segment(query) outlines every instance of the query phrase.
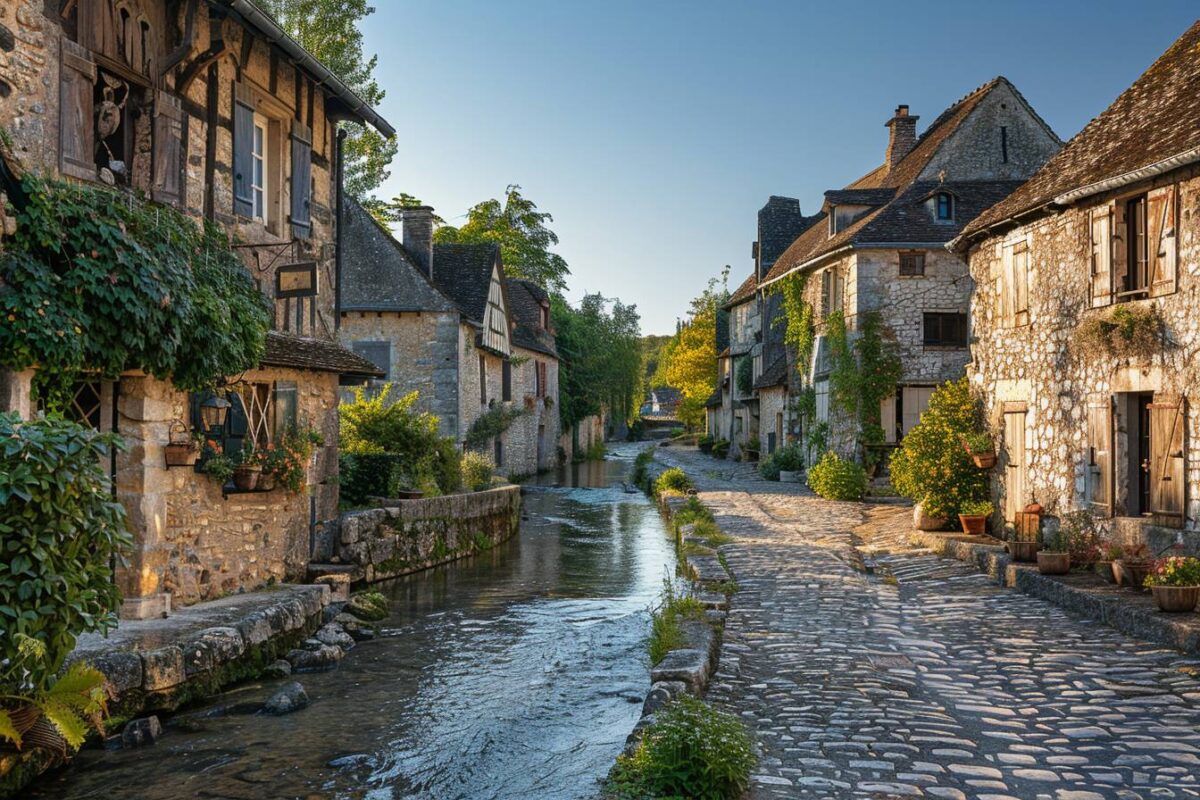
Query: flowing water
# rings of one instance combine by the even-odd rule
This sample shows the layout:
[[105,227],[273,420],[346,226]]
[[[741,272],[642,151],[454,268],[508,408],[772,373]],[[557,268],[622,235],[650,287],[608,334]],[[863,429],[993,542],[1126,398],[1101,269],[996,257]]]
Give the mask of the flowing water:
[[606,461],[579,465],[558,476],[545,476],[527,485],[520,536],[481,556],[376,586],[391,599],[392,611],[379,639],[356,646],[333,672],[298,676],[313,703],[306,709],[285,717],[220,713],[220,706],[264,700],[283,681],[254,684],[229,693],[208,709],[179,716],[200,722],[183,725],[177,716],[157,745],[128,751],[83,753],[71,768],[44,778],[33,797],[174,800],[178,798],[433,798],[591,798],[636,721],[649,681],[645,646],[649,609],[676,560],[657,509],[642,495],[622,489],[636,445],[619,445]]

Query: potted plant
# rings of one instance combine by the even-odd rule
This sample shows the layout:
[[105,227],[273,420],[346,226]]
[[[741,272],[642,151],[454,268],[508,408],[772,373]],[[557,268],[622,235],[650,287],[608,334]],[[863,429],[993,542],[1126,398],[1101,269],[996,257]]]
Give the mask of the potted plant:
[[203,472],[220,487],[224,487],[231,479],[237,466],[230,457],[219,451],[214,451],[204,459],[198,468]]
[[1153,565],[1153,561],[1149,558],[1147,546],[1143,543],[1126,546],[1120,559],[1113,561],[1113,570],[1118,579],[1118,583],[1130,587],[1136,591],[1142,591],[1145,580]]
[[1120,584],[1120,579],[1115,569],[1115,563],[1122,558],[1124,551],[1120,544],[1110,544],[1103,545],[1100,559],[1096,561],[1094,568],[1097,574],[1110,583]]
[[991,436],[983,432],[966,433],[962,438],[964,447],[976,466],[981,469],[989,469],[995,466],[997,462],[997,456]]
[[234,485],[239,491],[250,491],[256,489],[259,476],[262,472],[262,468],[258,461],[251,440],[245,439],[239,460],[235,463],[232,477]]
[[1068,574],[1071,565],[1068,538],[1060,530],[1043,549],[1037,552],[1037,560],[1039,573],[1050,575]]
[[920,501],[915,505],[913,514],[914,520],[914,526],[917,530],[928,531],[935,531],[943,529],[947,522],[947,517],[935,515],[927,510],[929,503],[928,499]]
[[167,467],[184,466],[192,466],[195,462],[200,453],[200,441],[197,433],[195,436],[189,435],[186,427],[181,421],[177,420],[172,423],[169,435],[169,442],[165,447],[165,463]]
[[1151,571],[1144,580],[1144,585],[1150,588],[1156,605],[1161,612],[1192,612],[1200,601],[1200,559],[1188,556],[1172,556],[1155,562]]
[[1083,509],[1066,513],[1061,520],[1061,531],[1066,538],[1072,567],[1078,569],[1090,569],[1102,556],[1095,518],[1090,510]]
[[778,449],[773,455],[779,470],[779,482],[799,483],[804,467],[804,459],[802,450],[798,445],[792,444]]
[[1028,563],[1037,561],[1037,554],[1042,548],[1039,529],[1024,529],[1016,527],[1007,528],[1008,541],[1007,548],[1014,561]]
[[987,525],[988,517],[994,512],[994,505],[988,500],[967,500],[960,505],[958,517],[964,533],[974,536],[987,535]]

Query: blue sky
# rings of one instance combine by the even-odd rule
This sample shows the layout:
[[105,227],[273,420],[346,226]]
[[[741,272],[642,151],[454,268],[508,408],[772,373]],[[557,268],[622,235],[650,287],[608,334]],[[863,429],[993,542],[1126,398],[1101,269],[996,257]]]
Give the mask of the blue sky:
[[561,253],[571,266],[570,298],[594,291],[638,305],[645,333],[668,333],[707,280],[731,264],[731,289],[749,272],[756,211],[772,193],[797,197],[805,214],[818,210],[823,190],[842,186],[881,163],[887,138],[885,123],[898,103],[908,103],[924,129],[949,104],[999,74],[1007,76],[1065,141],[1102,110],[1190,25],[1200,10],[1194,0],[1044,2],[638,2],[581,3],[576,0],[445,0],[414,2],[375,0],[377,11],[364,25],[367,48],[379,55],[378,77],[388,93],[379,110],[398,128],[399,151],[380,194],[413,193],[455,225],[470,206],[514,184],[553,216]]

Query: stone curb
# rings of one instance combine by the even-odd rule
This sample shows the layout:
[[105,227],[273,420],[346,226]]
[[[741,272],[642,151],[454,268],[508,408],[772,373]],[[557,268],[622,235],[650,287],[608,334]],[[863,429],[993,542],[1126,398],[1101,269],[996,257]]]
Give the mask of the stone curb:
[[1013,588],[1109,626],[1125,634],[1192,654],[1200,654],[1200,614],[1173,615],[1157,611],[1148,596],[1102,583],[1098,577],[1074,576],[1057,577],[1041,574],[1034,565],[1014,562],[1001,546],[963,540],[953,534],[914,531],[910,536],[910,542],[929,549],[938,555],[973,563],[1000,585]]

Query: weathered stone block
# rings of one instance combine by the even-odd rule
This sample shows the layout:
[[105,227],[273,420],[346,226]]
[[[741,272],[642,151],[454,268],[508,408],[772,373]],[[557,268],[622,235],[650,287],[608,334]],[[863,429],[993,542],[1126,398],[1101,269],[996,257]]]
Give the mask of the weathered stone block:
[[137,689],[142,687],[144,678],[142,657],[136,652],[109,652],[101,655],[91,660],[90,664],[104,674],[108,682],[118,694],[130,689]]
[[172,645],[157,649],[141,651],[143,667],[143,688],[148,691],[157,691],[171,688],[184,682],[186,678],[183,652],[180,647]]
[[651,671],[652,684],[662,681],[680,681],[687,685],[689,691],[694,694],[700,694],[707,682],[709,674],[709,652],[689,648],[670,651]]

